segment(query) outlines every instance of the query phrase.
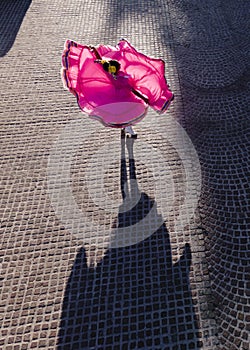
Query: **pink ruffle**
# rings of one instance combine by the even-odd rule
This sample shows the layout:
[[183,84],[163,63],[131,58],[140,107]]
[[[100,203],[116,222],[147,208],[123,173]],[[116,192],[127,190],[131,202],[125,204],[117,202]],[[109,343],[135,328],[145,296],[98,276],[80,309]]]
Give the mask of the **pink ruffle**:
[[[96,48],[101,58],[106,60],[115,59],[120,63],[121,67],[115,78],[103,69],[102,64],[94,62],[97,58],[95,53],[90,47],[79,44],[73,41],[67,40],[65,46],[62,57],[62,75],[65,87],[77,97],[78,103],[82,111],[86,113],[91,117],[97,119],[105,125],[113,127],[122,127],[135,124],[141,120],[146,114],[148,105],[160,113],[164,113],[169,105],[173,97],[173,93],[169,89],[164,74],[165,69],[163,60],[150,58],[138,52],[125,40],[121,40],[116,47],[101,45]],[[141,97],[136,96],[133,90],[140,93]]]

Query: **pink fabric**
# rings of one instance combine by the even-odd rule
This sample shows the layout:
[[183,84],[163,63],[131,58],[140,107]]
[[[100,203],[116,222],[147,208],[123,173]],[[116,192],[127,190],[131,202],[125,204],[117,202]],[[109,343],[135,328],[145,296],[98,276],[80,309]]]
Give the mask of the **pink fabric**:
[[132,91],[132,88],[148,99],[148,104],[158,112],[164,113],[170,102],[173,97],[173,93],[169,89],[164,76],[165,69],[163,60],[150,58],[138,52],[125,40],[121,40],[116,47],[101,45],[96,48],[101,58],[106,60],[115,59],[120,63],[121,67],[117,75],[116,79],[109,73],[105,71],[100,63],[95,63],[96,57],[95,53],[87,46],[81,45],[67,39],[62,57],[62,61],[63,67],[62,72],[65,85],[77,98],[79,107],[91,117],[97,119],[107,126],[116,127],[121,127],[129,125],[133,125],[138,122],[146,115],[147,109],[147,103],[141,98],[135,95]]

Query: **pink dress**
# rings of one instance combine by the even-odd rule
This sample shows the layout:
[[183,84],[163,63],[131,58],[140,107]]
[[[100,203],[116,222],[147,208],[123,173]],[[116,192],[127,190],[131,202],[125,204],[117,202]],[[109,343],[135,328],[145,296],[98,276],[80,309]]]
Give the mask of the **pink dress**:
[[[149,105],[160,114],[165,112],[173,99],[173,93],[170,91],[165,78],[165,68],[164,61],[148,57],[143,54],[138,52],[125,40],[121,40],[116,47],[105,45],[99,45],[94,51],[90,46],[81,45],[73,41],[67,40],[65,43],[65,48],[62,55],[62,77],[66,88],[76,96],[80,109],[92,118],[96,119],[106,126],[112,127],[121,128],[138,123],[146,114]],[[117,60],[120,64],[120,68],[116,76],[115,76],[104,70],[102,64],[96,62],[97,58],[105,60]]]

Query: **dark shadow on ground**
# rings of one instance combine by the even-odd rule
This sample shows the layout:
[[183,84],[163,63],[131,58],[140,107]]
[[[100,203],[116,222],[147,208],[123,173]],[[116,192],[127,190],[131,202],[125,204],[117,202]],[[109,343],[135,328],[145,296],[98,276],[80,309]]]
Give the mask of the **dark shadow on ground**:
[[6,55],[13,45],[21,25],[24,17],[32,1],[33,0],[1,0],[0,3],[0,57]]
[[[202,190],[199,206],[200,217],[206,245],[207,263],[209,267],[211,286],[210,300],[214,300],[210,308],[209,318],[216,320],[219,332],[218,340],[222,348],[234,350],[249,348],[249,294],[246,290],[249,278],[249,240],[250,224],[248,215],[250,206],[249,173],[250,155],[249,136],[249,47],[249,3],[245,1],[224,0],[220,1],[211,0],[205,1],[194,0],[144,1],[130,0],[125,2],[110,0],[110,17],[107,23],[107,32],[113,33],[109,25],[119,28],[126,28],[123,23],[128,23],[131,17],[139,23],[147,18],[146,14],[153,14],[152,20],[157,20],[157,27],[152,26],[152,31],[159,28],[159,32],[150,34],[148,40],[159,37],[162,45],[170,48],[174,54],[180,87],[182,108],[185,112],[175,116],[186,130],[199,154],[203,178]],[[172,91],[176,94],[175,107],[178,102],[178,91]]]
[[[172,264],[171,244],[166,226],[162,224],[150,237],[139,243],[132,246],[110,249],[100,263],[94,268],[88,268],[85,251],[83,247],[78,253],[65,291],[58,342],[58,350],[67,349],[157,349],[161,350],[194,349],[199,349],[197,333],[198,329],[191,294],[189,279],[189,273],[191,261],[191,252],[189,244],[185,245],[183,253],[180,259],[176,264]],[[130,211],[118,213],[117,227],[131,226],[147,215],[153,206],[154,200],[145,193],[140,193],[140,200]],[[121,159],[121,189],[124,200],[128,192],[126,188],[126,160],[124,156],[125,140],[121,139],[122,154]],[[136,180],[135,164],[134,159],[129,159],[129,175],[130,179]],[[133,153],[133,139],[128,139],[127,145],[130,158]]]

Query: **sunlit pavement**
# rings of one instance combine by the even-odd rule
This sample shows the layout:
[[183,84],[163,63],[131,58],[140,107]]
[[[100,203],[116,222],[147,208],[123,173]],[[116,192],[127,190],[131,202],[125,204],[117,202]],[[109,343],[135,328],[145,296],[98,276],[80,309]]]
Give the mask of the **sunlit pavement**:
[[[5,350],[46,349],[170,349],[249,350],[249,290],[249,215],[250,211],[249,162],[249,5],[248,1],[182,0],[133,1],[34,0],[4,1],[0,3],[1,163],[1,193],[0,348]],[[81,113],[74,97],[63,88],[60,75],[62,50],[66,38],[92,45],[100,43],[114,45],[124,36],[140,51],[150,56],[161,58],[166,62],[166,78],[176,97],[166,115],[158,116],[151,110],[143,121],[135,127],[139,138],[120,140],[120,131],[105,128]],[[133,203],[126,212],[122,203],[122,194],[126,187],[126,173],[130,183],[127,195]]]

